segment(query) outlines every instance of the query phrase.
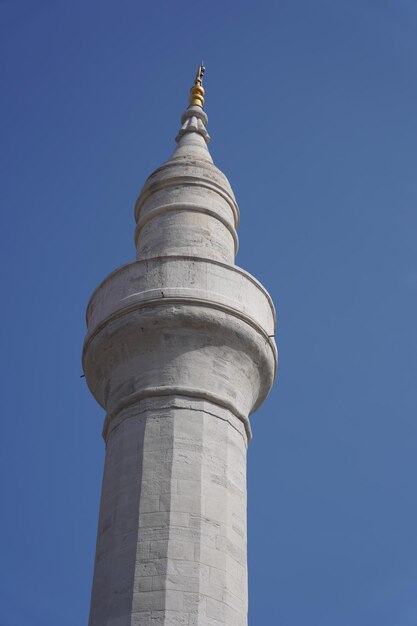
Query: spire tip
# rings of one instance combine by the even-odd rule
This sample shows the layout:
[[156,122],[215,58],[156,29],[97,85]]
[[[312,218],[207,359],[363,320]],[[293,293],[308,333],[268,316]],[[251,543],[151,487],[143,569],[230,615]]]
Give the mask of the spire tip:
[[204,105],[204,95],[205,91],[202,85],[203,76],[205,72],[205,68],[202,61],[198,68],[194,84],[190,91],[189,105],[195,105],[200,106],[202,109]]

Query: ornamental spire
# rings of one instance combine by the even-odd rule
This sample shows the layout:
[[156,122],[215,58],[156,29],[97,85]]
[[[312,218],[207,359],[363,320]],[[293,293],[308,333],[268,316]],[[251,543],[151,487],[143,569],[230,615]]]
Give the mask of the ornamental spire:
[[190,89],[189,103],[188,107],[181,117],[181,121],[182,125],[176,138],[178,144],[182,138],[190,133],[196,133],[204,138],[205,143],[209,144],[210,138],[206,128],[208,121],[207,115],[203,109],[204,101],[204,95],[205,91],[202,85],[202,81],[205,70],[205,66],[201,63],[198,68],[193,87]]
[[205,68],[203,62],[199,65],[193,87],[190,90],[189,105],[195,105],[200,106],[202,109],[204,105],[204,95],[205,91],[202,86],[202,82],[203,76],[205,72]]

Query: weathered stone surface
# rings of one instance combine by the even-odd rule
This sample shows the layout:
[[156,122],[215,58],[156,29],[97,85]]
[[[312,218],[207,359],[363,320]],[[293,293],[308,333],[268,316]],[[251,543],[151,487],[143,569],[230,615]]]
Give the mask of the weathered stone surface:
[[271,298],[257,280],[234,265],[239,211],[227,178],[213,165],[201,125],[207,118],[194,107],[185,117],[178,145],[172,157],[148,178],[135,207],[138,260],[112,273],[94,292],[87,310],[88,331],[82,355],[87,382],[96,399],[107,411],[103,432],[106,452],[89,626],[220,626],[246,626],[247,618],[246,499],[246,451],[250,433],[249,415],[262,403],[271,388],[276,372],[275,314]]
[[[220,614],[233,616],[233,624],[245,624],[247,605],[246,554],[246,457],[247,437],[241,421],[229,411],[199,400],[182,403],[180,398],[168,397],[141,400],[136,406],[136,416],[130,415],[108,434],[98,537],[90,624],[132,623],[131,616],[152,612],[171,611],[187,625],[192,617],[213,618]],[[164,427],[165,437],[160,436],[160,425]],[[143,490],[154,495],[144,497]],[[149,502],[154,510],[149,512]]]

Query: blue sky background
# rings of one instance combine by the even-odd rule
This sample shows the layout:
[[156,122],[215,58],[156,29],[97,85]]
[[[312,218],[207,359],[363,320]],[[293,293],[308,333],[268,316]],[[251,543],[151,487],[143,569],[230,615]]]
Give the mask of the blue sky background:
[[417,4],[416,0],[283,0],[277,2],[85,0],[2,0],[0,4],[1,122],[1,287],[2,422],[0,468],[2,511],[0,518],[0,626],[83,626],[87,623],[104,450],[101,434],[103,414],[80,377],[85,308],[93,288],[115,267],[133,258],[133,204],[146,177],[170,155],[197,64],[203,58],[207,68],[205,84],[212,157],[230,179],[241,208],[239,264],[259,278],[272,294],[278,313],[279,376],[269,399],[252,419],[254,437],[249,450],[249,550],[250,626],[416,626],[417,622],[417,247]]

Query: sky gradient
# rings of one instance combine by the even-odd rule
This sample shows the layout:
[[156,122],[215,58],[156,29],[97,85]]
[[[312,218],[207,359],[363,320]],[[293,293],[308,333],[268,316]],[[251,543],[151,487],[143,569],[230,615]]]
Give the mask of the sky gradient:
[[206,101],[213,159],[229,178],[241,209],[240,248],[236,263],[256,276],[270,292],[277,307],[280,363],[277,382],[267,401],[251,420],[254,435],[248,454],[249,626],[417,626],[417,247],[417,4],[416,0],[283,0],[278,2],[91,0],[4,0],[0,1],[1,143],[2,322],[1,326],[3,431],[0,440],[0,481],[3,509],[0,519],[0,626],[83,626],[87,624],[104,453],[101,429],[104,416],[80,377],[86,306],[92,291],[110,271],[134,258],[133,205],[146,177],[170,155],[198,62],[204,58]]

